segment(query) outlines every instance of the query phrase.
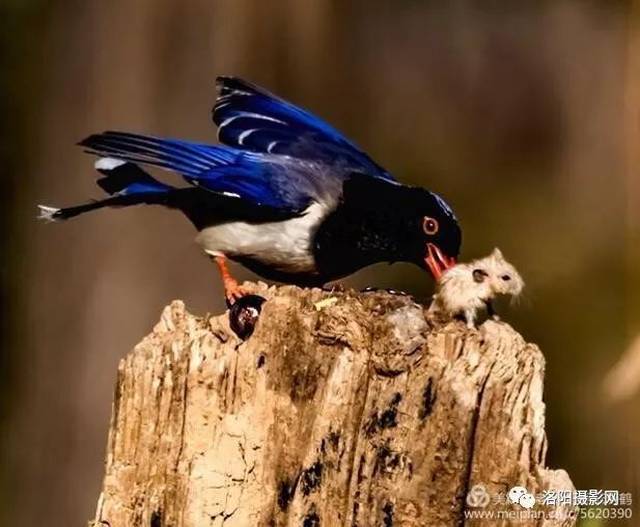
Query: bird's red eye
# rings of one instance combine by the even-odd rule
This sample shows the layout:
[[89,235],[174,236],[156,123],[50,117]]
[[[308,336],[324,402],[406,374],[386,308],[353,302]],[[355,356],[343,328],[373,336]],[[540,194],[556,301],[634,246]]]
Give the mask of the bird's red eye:
[[428,235],[434,235],[438,232],[439,228],[438,221],[430,217],[424,217],[422,225],[424,232]]

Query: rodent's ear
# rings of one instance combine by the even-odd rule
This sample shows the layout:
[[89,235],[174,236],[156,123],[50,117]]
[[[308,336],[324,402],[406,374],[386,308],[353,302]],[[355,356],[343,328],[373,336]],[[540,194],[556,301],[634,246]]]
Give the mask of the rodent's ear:
[[487,272],[481,269],[473,269],[472,274],[473,278],[476,283],[482,283],[487,276],[489,276]]
[[493,256],[497,258],[503,259],[503,256],[499,248],[495,247],[497,248],[494,248],[492,255]]

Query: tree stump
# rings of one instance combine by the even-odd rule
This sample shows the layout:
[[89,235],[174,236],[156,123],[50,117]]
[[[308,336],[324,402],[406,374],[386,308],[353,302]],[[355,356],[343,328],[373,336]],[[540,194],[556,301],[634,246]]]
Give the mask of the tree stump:
[[[180,300],[168,306],[151,334],[120,362],[106,458],[106,475],[94,522],[112,527],[211,526],[418,526],[487,525],[487,520],[470,520],[469,512],[476,509],[518,512],[519,505],[508,505],[499,499],[516,484],[537,495],[546,489],[574,489],[565,471],[545,468],[546,443],[542,395],[544,359],[538,347],[528,343],[506,323],[490,321],[471,331],[462,322],[429,320],[424,309],[408,297],[381,293],[338,292],[247,284],[267,299],[253,336],[243,343],[230,330],[227,315],[201,318],[188,313]],[[572,520],[531,519],[517,525],[574,525]],[[480,484],[492,500],[467,500],[470,489],[478,492]],[[508,525],[510,520],[503,518],[490,525]]]

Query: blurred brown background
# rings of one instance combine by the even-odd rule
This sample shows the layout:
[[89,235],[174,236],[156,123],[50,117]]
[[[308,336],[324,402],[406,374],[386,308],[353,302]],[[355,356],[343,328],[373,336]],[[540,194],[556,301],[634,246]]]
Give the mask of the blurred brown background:
[[[528,283],[526,301],[505,316],[527,337],[541,346],[547,358],[546,393],[550,465],[568,469],[578,489],[611,488],[632,493],[640,503],[640,396],[632,386],[621,401],[609,401],[602,381],[640,329],[640,249],[638,200],[640,69],[639,15],[633,3],[612,1],[486,2],[290,0],[86,1],[3,0],[0,7],[2,224],[2,349],[0,375],[1,447],[0,525],[82,526],[93,513],[100,486],[112,392],[118,361],[152,326],[166,302],[181,297],[196,314],[223,310],[217,272],[195,246],[191,227],[178,214],[151,207],[99,212],[65,224],[47,225],[35,221],[37,203],[69,205],[98,195],[92,163],[74,144],[91,132],[118,129],[215,142],[209,111],[215,98],[214,81],[217,74],[240,74],[325,117],[353,138],[400,179],[439,191],[455,207],[464,228],[463,258],[483,255],[496,245],[518,266]],[[426,274],[400,265],[365,270],[348,281],[352,286],[394,286],[426,299],[432,286]],[[622,368],[634,381],[634,368]]]

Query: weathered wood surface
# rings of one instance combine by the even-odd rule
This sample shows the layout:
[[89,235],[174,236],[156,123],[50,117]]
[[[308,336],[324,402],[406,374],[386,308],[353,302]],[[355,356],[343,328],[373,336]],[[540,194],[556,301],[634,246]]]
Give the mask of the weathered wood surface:
[[[538,347],[527,343],[508,324],[489,321],[476,330],[467,330],[461,322],[442,323],[426,319],[424,309],[406,297],[377,293],[335,293],[286,287],[252,286],[267,299],[254,335],[243,344],[229,329],[227,315],[202,318],[191,315],[179,300],[166,308],[157,326],[120,364],[109,439],[104,484],[95,519],[113,527],[128,526],[380,526],[437,526],[488,523],[465,520],[466,494],[474,485],[481,484],[495,496],[519,483],[535,494],[549,488],[573,489],[566,472],[545,468],[544,405],[542,401],[544,359]],[[572,525],[572,521],[531,520],[517,525]],[[486,509],[516,510],[518,506],[491,503]],[[506,525],[506,520],[494,520],[490,525]]]

